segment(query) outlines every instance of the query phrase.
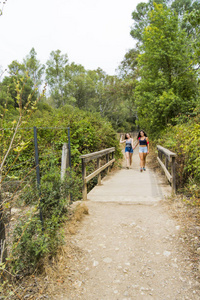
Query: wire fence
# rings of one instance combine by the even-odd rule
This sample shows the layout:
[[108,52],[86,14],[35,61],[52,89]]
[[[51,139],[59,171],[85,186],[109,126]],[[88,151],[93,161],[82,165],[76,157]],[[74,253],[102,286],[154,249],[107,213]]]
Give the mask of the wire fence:
[[[69,178],[65,182],[68,186],[61,190],[58,190],[57,187],[53,188],[54,177],[59,175],[61,166],[62,148],[63,143],[67,143],[69,151],[69,168],[72,166],[71,160],[70,127],[34,127],[32,128],[21,128],[18,132],[15,138],[15,142],[6,160],[0,179],[0,226],[0,263],[8,261],[13,254],[13,249],[17,247],[25,231],[25,224],[23,230],[16,240],[16,229],[19,223],[27,220],[24,224],[30,222],[37,213],[39,217],[43,231],[44,229],[44,223],[48,218],[48,209],[42,201],[47,199],[50,188],[53,195],[57,189],[57,193],[61,193],[66,200],[63,206],[67,204],[68,195],[71,194],[71,200],[73,197],[71,187],[73,179],[70,169],[68,170]],[[5,155],[7,147],[5,140],[9,142],[14,131],[13,128],[2,128],[1,131],[3,138],[2,147],[0,151],[1,158]],[[61,212],[59,195],[55,195],[57,205]],[[48,203],[50,211],[54,203]],[[52,186],[47,190],[47,183]]]

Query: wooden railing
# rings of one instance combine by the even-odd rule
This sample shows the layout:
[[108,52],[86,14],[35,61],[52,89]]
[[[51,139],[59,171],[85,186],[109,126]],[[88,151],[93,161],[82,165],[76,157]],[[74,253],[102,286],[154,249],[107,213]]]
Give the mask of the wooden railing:
[[[176,193],[176,180],[175,161],[176,153],[174,153],[167,149],[159,145],[157,145],[158,155],[157,159],[163,170],[169,182],[171,183],[172,189],[173,192]],[[171,173],[170,175],[169,169],[171,165]],[[163,154],[164,156],[164,164],[163,161]]]
[[[87,200],[87,182],[93,178],[93,177],[98,176],[98,185],[102,184],[101,183],[101,172],[107,168],[114,163],[115,160],[114,155],[115,147],[110,148],[106,149],[100,151],[91,153],[89,154],[83,155],[80,157],[82,160],[82,173],[83,185],[82,190],[83,200]],[[97,168],[94,172],[87,176],[86,173],[86,163],[94,159],[97,159]],[[106,156],[106,163],[102,166],[100,166],[100,158],[104,156]],[[113,159],[109,160],[109,154],[112,153],[112,158]]]

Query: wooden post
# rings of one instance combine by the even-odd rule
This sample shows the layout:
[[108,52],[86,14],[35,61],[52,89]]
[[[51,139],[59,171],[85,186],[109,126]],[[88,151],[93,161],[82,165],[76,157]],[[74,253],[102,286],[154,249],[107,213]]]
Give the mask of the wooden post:
[[[69,170],[69,145],[66,143],[64,143],[62,149],[61,167],[61,181],[63,181],[65,176],[65,175],[69,178],[70,175]],[[67,196],[67,199],[70,203],[71,199],[70,191]]]
[[66,172],[67,164],[67,159],[68,161],[68,168],[69,166],[69,158],[67,157],[68,155],[67,143],[64,143],[62,149],[61,167],[61,181],[65,180],[64,179],[64,178]]
[[[96,184],[101,185],[101,173],[99,173],[98,176],[98,183]],[[97,158],[97,169],[100,168],[100,158]]]
[[161,151],[160,154],[160,158],[162,162],[163,157],[163,153]]
[[[109,154],[106,154],[106,163],[110,162],[109,161]],[[110,171],[110,167],[107,168],[107,173],[111,172]]]
[[176,177],[175,162],[175,157],[172,157],[171,168],[172,182],[172,190],[175,194],[176,192]]
[[86,174],[86,165],[84,159],[82,159],[82,177],[83,181],[82,192],[83,199],[84,201],[87,200],[87,183],[85,182]]
[[[114,159],[114,152],[112,152],[112,159]],[[114,164],[113,162],[112,166],[112,168]]]
[[[161,151],[157,152],[159,153],[159,157],[162,162],[163,157],[163,153]],[[162,168],[161,170],[161,174],[163,175],[164,174],[164,170]]]
[[35,158],[36,172],[37,182],[37,186],[39,194],[40,201],[39,204],[40,218],[42,225],[42,231],[44,231],[43,222],[43,216],[42,212],[41,201],[42,197],[41,196],[40,179],[40,175],[39,158],[38,146],[37,135],[37,129],[34,125],[33,130],[34,128],[34,140],[35,154]]
[[165,166],[168,171],[168,161],[169,163],[168,158],[166,155],[165,160]]

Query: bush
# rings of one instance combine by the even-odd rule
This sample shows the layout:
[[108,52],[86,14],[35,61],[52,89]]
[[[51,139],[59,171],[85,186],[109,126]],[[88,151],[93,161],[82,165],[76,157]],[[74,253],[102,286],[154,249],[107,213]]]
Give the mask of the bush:
[[38,215],[30,219],[24,218],[19,221],[14,231],[13,239],[14,238],[11,260],[10,264],[13,272],[19,274],[23,273],[25,275],[32,273],[35,269],[41,257],[43,257],[48,251],[48,242],[49,238],[47,234],[43,233],[42,229],[42,225]]
[[[52,168],[43,178],[41,182],[41,197],[38,196],[40,202],[33,210],[35,209],[37,213],[32,217],[24,216],[17,225],[14,231],[14,239],[11,264],[14,272],[28,274],[32,272],[38,265],[39,261],[41,262],[41,258],[46,255],[51,256],[55,254],[59,245],[63,242],[63,238],[60,232],[61,224],[67,219],[67,207],[68,203],[67,196],[68,190],[64,189],[65,184],[60,182],[60,177],[56,168]],[[30,208],[27,214],[31,215]]]
[[173,127],[173,126],[168,127],[166,133],[164,133],[159,141],[160,144],[169,149],[177,154],[176,161],[177,182],[179,190],[180,189],[186,188],[190,195],[195,194],[195,197],[200,197],[200,191],[197,187],[199,186],[200,180],[200,147],[199,149],[200,141],[200,131],[199,114],[195,118],[189,119],[187,123],[179,124]]

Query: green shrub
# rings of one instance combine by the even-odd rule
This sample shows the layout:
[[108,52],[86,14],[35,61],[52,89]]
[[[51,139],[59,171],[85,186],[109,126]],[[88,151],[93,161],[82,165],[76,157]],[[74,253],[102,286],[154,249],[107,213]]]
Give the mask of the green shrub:
[[169,149],[177,154],[176,161],[177,182],[179,190],[180,189],[186,188],[191,196],[195,194],[196,197],[200,197],[200,191],[197,187],[199,186],[200,182],[200,130],[199,113],[195,118],[189,119],[188,122],[168,127],[166,131],[162,136],[158,143]]
[[49,236],[42,231],[42,225],[38,215],[30,219],[24,218],[19,221],[14,231],[13,239],[14,238],[11,260],[11,266],[12,270],[16,275],[16,273],[21,274],[23,271],[23,275],[29,274],[33,272],[37,265],[41,257],[43,257],[48,251]]

